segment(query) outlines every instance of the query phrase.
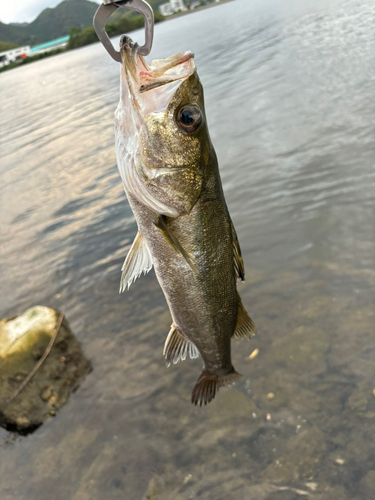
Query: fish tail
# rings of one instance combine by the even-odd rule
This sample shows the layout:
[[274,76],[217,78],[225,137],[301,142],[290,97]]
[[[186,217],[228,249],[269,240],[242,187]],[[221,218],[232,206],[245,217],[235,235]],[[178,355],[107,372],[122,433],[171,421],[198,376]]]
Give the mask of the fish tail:
[[243,377],[234,370],[233,366],[230,371],[223,376],[219,376],[211,374],[203,370],[193,390],[191,400],[193,404],[197,405],[202,406],[202,404],[206,405],[213,400],[220,387],[232,384],[236,381]]

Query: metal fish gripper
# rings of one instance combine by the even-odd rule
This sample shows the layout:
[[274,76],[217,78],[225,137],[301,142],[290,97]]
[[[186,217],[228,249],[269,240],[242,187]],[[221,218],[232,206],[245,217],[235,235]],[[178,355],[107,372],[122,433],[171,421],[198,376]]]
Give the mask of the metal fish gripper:
[[120,52],[115,49],[112,44],[105,29],[105,25],[106,21],[118,8],[123,7],[140,13],[144,17],[145,23],[145,44],[139,48],[139,54],[145,56],[149,54],[151,50],[153,40],[154,28],[154,15],[151,6],[144,0],[121,0],[117,1],[111,0],[103,0],[103,3],[99,7],[95,14],[93,21],[93,25],[96,33],[99,39],[107,51],[116,62],[121,62],[121,57]]

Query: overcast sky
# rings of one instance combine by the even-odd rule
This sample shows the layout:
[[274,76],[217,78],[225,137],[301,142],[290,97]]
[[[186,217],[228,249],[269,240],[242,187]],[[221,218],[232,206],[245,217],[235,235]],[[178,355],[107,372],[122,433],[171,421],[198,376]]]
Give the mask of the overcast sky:
[[[37,17],[42,10],[48,7],[54,7],[59,4],[63,0],[1,0],[0,5],[0,21],[4,23],[17,22],[31,22]],[[91,0],[97,3],[101,3],[101,0]]]

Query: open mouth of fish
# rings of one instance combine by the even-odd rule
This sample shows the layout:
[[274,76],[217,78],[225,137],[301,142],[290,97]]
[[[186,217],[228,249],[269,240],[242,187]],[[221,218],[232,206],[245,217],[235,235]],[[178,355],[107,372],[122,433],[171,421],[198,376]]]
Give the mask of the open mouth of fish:
[[127,87],[132,106],[142,120],[146,117],[148,113],[165,111],[173,95],[182,82],[194,73],[195,69],[194,58],[194,54],[190,51],[182,52],[164,59],[154,60],[150,67],[145,60],[138,52],[138,45],[125,35],[120,42],[120,48],[122,59],[122,76],[126,81],[126,85],[121,81],[121,88]]
[[135,165],[141,165],[149,180],[168,173],[178,173],[183,163],[177,166],[173,160],[166,163],[161,161],[155,161],[152,165],[144,161],[144,151],[150,145],[147,139],[149,132],[150,123],[156,123],[161,132],[168,126],[164,118],[169,105],[172,101],[180,85],[195,73],[194,54],[190,51],[181,53],[162,59],[153,61],[149,66],[139,52],[139,46],[126,35],[120,40],[120,50],[122,59],[120,79],[120,101],[115,113],[115,130],[117,163],[126,193],[132,195],[143,204],[158,213],[175,217],[178,213],[174,208],[164,203],[151,193],[145,180],[141,177]]

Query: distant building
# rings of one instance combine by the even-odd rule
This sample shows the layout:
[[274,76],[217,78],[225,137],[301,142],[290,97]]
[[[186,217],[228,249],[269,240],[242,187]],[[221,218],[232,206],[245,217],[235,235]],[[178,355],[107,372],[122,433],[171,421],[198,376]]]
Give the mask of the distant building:
[[34,56],[34,55],[50,51],[58,48],[62,48],[66,46],[69,40],[69,36],[65,36],[33,47],[28,46],[20,47],[6,51],[0,53],[0,68],[15,62],[19,62],[29,56]]
[[160,5],[159,7],[160,11],[163,16],[167,16],[171,15],[176,12],[181,11],[186,11],[188,10],[186,6],[183,1],[184,0],[169,0],[169,2]]
[[66,46],[68,42],[70,37],[69,36],[61,37],[60,38],[35,46],[31,47],[30,54],[27,55],[34,55],[46,52],[57,49],[58,48],[62,48]]
[[11,63],[18,62],[24,59],[29,55],[31,50],[30,46],[22,46],[24,47],[19,47],[9,50],[1,52],[0,53],[0,67],[2,67],[10,64]]

